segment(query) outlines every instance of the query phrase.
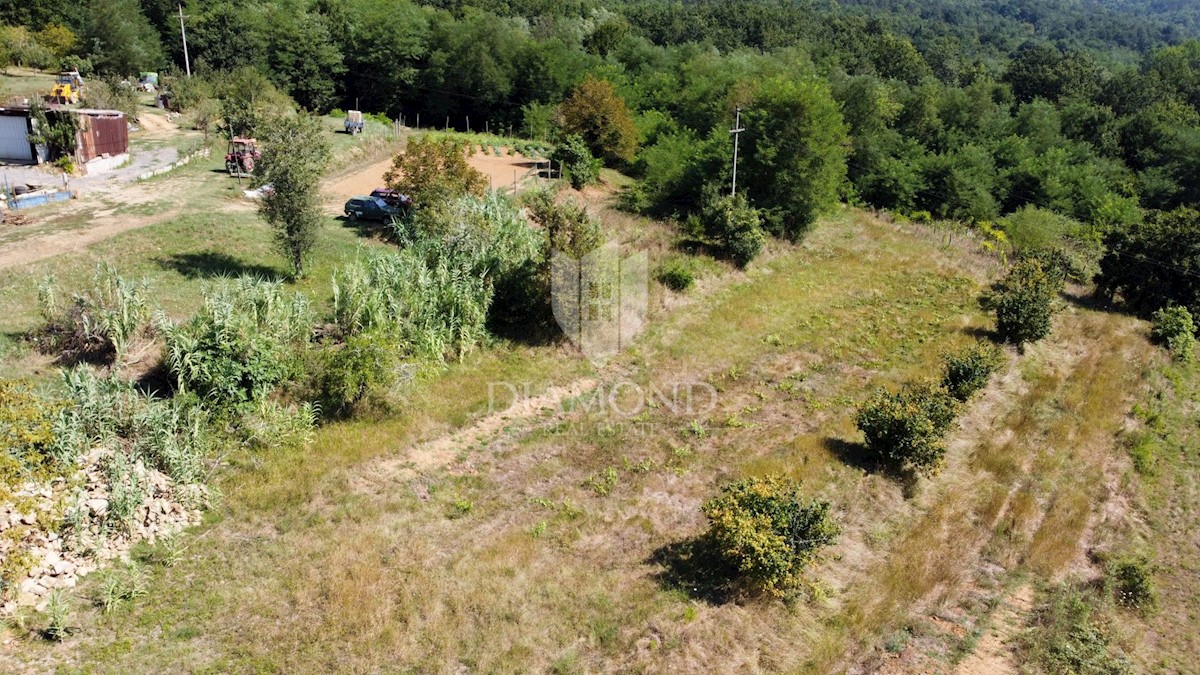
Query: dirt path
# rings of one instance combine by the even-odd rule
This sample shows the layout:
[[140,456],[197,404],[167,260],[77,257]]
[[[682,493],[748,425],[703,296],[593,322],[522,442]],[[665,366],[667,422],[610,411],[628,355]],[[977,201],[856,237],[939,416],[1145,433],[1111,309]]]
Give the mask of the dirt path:
[[955,675],[998,675],[1018,672],[1017,664],[1010,645],[1011,640],[1020,632],[1023,625],[1024,617],[1032,608],[1033,592],[1032,585],[1023,585],[1003,601],[993,616],[992,625],[979,640],[975,651],[959,663],[955,671]]
[[140,217],[107,218],[84,230],[68,230],[37,236],[0,248],[0,270],[41,261],[61,254],[82,252],[93,244],[125,232],[149,226],[163,221],[176,215],[178,211],[171,211],[160,215]]
[[350,483],[358,491],[376,491],[396,482],[452,464],[462,451],[487,444],[509,427],[528,421],[545,411],[560,412],[563,400],[578,397],[594,389],[597,381],[590,379],[582,379],[565,386],[552,386],[539,396],[518,398],[506,409],[492,413],[453,433],[413,447],[409,451],[391,455],[369,463]]

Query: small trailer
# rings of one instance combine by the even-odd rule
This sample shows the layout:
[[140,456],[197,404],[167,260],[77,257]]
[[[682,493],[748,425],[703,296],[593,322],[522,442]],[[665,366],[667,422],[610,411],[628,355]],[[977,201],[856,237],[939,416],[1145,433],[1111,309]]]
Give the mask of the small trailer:
[[349,110],[344,122],[344,128],[345,132],[354,135],[362,132],[364,128],[364,120],[362,112],[357,110]]

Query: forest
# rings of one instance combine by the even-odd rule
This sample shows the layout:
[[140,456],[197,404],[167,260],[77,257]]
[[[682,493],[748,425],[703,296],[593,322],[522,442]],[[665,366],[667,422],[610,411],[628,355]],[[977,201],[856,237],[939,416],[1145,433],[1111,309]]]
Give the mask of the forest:
[[[43,524],[15,508],[0,512],[0,592],[46,599],[36,620],[14,611],[8,624],[30,655],[90,664],[99,672],[201,667],[213,672],[370,670],[400,666],[430,672],[698,670],[715,663],[761,672],[836,672],[903,662],[916,673],[988,658],[1050,672],[1122,673],[1193,654],[1195,645],[1194,531],[1196,325],[1200,288],[1200,9],[1183,2],[1028,0],[691,0],[190,0],[0,0],[0,68],[24,77],[75,67],[88,79],[82,108],[119,108],[146,130],[219,149],[227,137],[254,136],[264,149],[246,175],[210,159],[109,192],[106,216],[81,199],[34,214],[61,232],[127,222],[137,226],[55,258],[15,260],[0,276],[0,366],[22,379],[0,379],[0,488],[85,467],[88,481],[61,521],[82,561],[108,538],[130,544],[154,524],[204,529],[196,538],[146,540],[83,590],[93,605],[80,630],[57,587],[37,587],[41,563],[6,553]],[[554,325],[555,254],[582,260],[608,239],[645,250],[653,328],[612,365],[585,364]],[[681,415],[664,402],[610,420],[613,391],[694,379],[714,392],[714,409]],[[377,184],[396,210],[374,225],[349,208]],[[130,85],[145,71],[157,71],[166,107]],[[494,409],[498,383],[522,412]],[[477,168],[502,164],[509,186]],[[36,389],[58,365],[62,382]]]
[[[747,109],[746,176],[778,176],[783,163],[792,162],[804,175],[781,201],[778,180],[748,181],[748,196],[777,234],[797,235],[824,208],[838,200],[911,216],[988,223],[1029,207],[1066,217],[1052,222],[1092,264],[1104,236],[1143,221],[1143,209],[1168,211],[1200,202],[1200,49],[1187,8],[1114,3],[1086,6],[1057,2],[886,3],[716,2],[440,2],[423,4],[374,0],[275,0],[258,2],[191,2],[184,8],[191,68],[218,89],[256,72],[306,110],[354,108],[426,126],[507,130],[541,140],[561,140],[560,105],[585,78],[607,83],[632,115],[626,150],[613,154],[591,143],[607,162],[640,180],[623,198],[630,208],[683,221],[729,180],[733,108]],[[44,67],[73,64],[83,72],[126,76],[153,69],[178,73],[183,59],[177,6],[162,0],[93,0],[87,4],[2,2],[3,63]]]

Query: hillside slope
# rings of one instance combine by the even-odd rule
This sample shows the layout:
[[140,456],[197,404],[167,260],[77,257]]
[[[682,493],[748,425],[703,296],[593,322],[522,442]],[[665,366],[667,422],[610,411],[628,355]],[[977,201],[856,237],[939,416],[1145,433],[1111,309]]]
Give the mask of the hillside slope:
[[[970,653],[988,630],[993,608],[1028,583],[1096,577],[1091,551],[1117,546],[1130,524],[1128,458],[1116,442],[1145,368],[1157,358],[1137,320],[1093,310],[1071,297],[1050,338],[1017,355],[961,418],[950,439],[949,465],[938,477],[907,484],[863,468],[853,406],[876,386],[934,372],[943,352],[986,332],[989,320],[976,303],[998,264],[944,233],[889,224],[862,212],[846,211],[823,222],[801,246],[779,246],[748,274],[709,280],[663,313],[631,351],[597,373],[563,348],[504,348],[480,354],[413,388],[397,418],[327,425],[309,450],[276,450],[245,459],[223,480],[224,503],[175,557],[144,551],[152,577],[147,595],[112,615],[80,608],[78,636],[60,644],[8,643],[0,654],[6,669],[42,670],[56,664],[100,673],[154,670],[326,672],[330,670],[511,671],[693,671],[718,662],[736,671],[941,670]],[[727,479],[776,471],[796,477],[808,493],[831,501],[845,534],[811,574],[808,592],[795,603],[729,597],[690,565],[693,539],[705,526],[698,506]],[[711,404],[677,405],[645,392],[671,392],[677,384],[713,392]],[[410,462],[416,449],[458,431],[459,445],[437,462]],[[557,391],[511,411],[494,394]]]

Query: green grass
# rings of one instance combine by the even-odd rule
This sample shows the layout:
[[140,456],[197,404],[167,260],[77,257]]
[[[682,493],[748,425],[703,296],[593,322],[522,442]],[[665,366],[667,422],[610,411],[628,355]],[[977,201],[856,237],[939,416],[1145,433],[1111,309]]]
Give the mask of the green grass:
[[1195,402],[1200,395],[1200,366],[1195,362],[1170,362],[1164,352],[1159,363],[1148,375],[1149,384],[1135,412],[1141,444],[1153,444],[1153,470],[1137,477],[1127,476],[1141,499],[1136,511],[1143,521],[1134,528],[1134,548],[1150,552],[1156,570],[1154,577],[1160,590],[1160,607],[1154,615],[1139,622],[1130,622],[1132,655],[1144,671],[1168,670],[1194,661],[1194,655],[1200,647],[1200,637],[1194,629],[1196,617],[1200,615],[1200,586],[1196,572],[1194,536],[1200,526],[1200,513],[1195,496],[1200,486],[1200,431],[1195,422]]
[[[567,347],[498,343],[459,362],[421,372],[390,416],[325,425],[311,446],[231,455],[217,482],[222,501],[190,535],[175,567],[153,566],[147,594],[108,616],[81,609],[69,657],[35,641],[20,643],[25,659],[60,658],[88,673],[168,669],[207,672],[363,670],[582,671],[697,671],[724,662],[764,671],[831,672],[868,658],[878,649],[925,650],[948,663],[961,657],[961,640],[909,629],[944,604],[982,622],[993,603],[976,607],[973,593],[1003,593],[1004,584],[974,590],[971,583],[987,563],[1007,575],[1053,577],[1086,562],[1081,551],[1122,534],[1087,527],[1110,494],[1110,475],[1129,465],[1125,450],[1114,442],[1152,352],[1139,321],[1071,306],[1051,338],[1016,355],[965,413],[950,438],[949,463],[941,475],[912,486],[862,469],[853,407],[876,386],[937,373],[941,357],[991,325],[975,299],[996,272],[995,263],[847,209],[823,221],[801,246],[776,243],[745,273],[711,261],[695,292],[674,300],[652,290],[650,326],[631,348],[598,373]],[[789,474],[812,496],[833,502],[843,538],[810,573],[811,588],[793,604],[759,601],[724,603],[707,596],[686,577],[673,549],[704,529],[699,505],[728,479],[772,472]],[[124,274],[150,277],[162,308],[179,317],[191,312],[209,275],[221,270],[284,271],[268,231],[250,211],[182,215],[94,246],[87,253],[0,274],[0,334],[15,334],[37,325],[32,293],[37,277],[53,268],[64,282],[86,278],[96,260],[109,260]],[[573,399],[574,407],[511,418],[494,434],[448,449],[447,464],[416,474],[404,464],[412,449],[485,416],[490,383],[529,384],[533,393],[585,377],[592,378],[627,415],[600,413],[594,392]],[[329,272],[364,242],[354,230],[332,225],[324,234],[310,276],[295,285],[327,304]],[[671,232],[663,226],[602,210],[605,225],[657,258],[669,252]],[[717,395],[711,408],[675,412],[662,402],[639,406],[635,389],[669,392],[676,383],[700,384]],[[28,366],[20,352],[1,363],[12,372]],[[229,186],[194,188],[219,201]],[[1171,504],[1191,512],[1179,491]]]
[[51,90],[55,82],[56,74],[22,67],[11,66],[0,72],[0,94],[6,97],[13,96],[32,98],[39,98]]

